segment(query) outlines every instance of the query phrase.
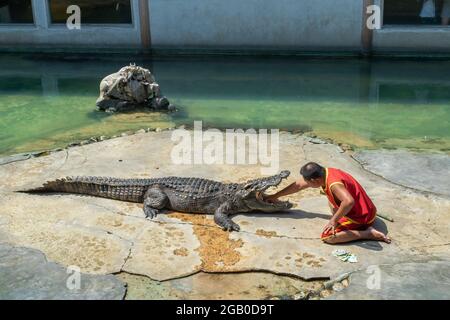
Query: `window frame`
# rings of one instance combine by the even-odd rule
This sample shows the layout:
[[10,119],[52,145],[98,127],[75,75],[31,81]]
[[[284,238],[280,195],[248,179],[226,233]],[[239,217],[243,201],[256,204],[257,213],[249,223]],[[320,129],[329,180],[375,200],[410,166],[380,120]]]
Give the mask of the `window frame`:
[[385,24],[384,21],[384,16],[385,12],[384,3],[385,0],[374,0],[374,5],[378,5],[380,7],[381,15],[380,20],[381,18],[381,30],[402,30],[415,31],[419,30],[424,31],[430,31],[434,30],[439,31],[443,31],[447,30],[450,31],[450,25],[446,26],[440,25],[433,25],[411,24]]
[[[131,19],[131,23],[82,23],[81,30],[85,28],[91,29],[98,28],[103,28],[107,27],[112,28],[129,28],[131,29],[136,27],[136,21],[135,12],[134,8],[136,4],[134,0],[129,0],[130,2]],[[66,28],[66,23],[56,23],[52,22],[51,5],[50,0],[46,0],[47,19],[48,29]]]
[[0,28],[12,28],[10,27],[19,28],[36,28],[36,22],[35,5],[33,0],[30,0],[32,15],[32,20],[34,20],[30,23],[4,23],[0,22]]

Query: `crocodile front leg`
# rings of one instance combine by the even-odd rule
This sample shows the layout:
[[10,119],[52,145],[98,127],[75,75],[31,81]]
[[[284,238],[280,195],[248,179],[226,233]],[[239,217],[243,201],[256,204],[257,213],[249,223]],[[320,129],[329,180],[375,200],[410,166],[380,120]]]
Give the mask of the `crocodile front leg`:
[[214,221],[221,227],[226,231],[240,231],[240,229],[239,225],[235,223],[230,219],[229,214],[233,212],[231,212],[230,204],[228,202],[224,202],[215,212],[214,217]]
[[167,195],[157,185],[147,190],[144,196],[144,212],[146,217],[151,219],[155,218],[162,208],[163,210],[168,201]]

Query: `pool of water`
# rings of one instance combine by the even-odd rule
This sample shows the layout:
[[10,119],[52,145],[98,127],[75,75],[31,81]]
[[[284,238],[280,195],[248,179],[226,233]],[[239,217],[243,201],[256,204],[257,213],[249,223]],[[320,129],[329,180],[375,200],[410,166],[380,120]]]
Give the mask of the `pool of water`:
[[[126,131],[152,127],[168,127],[184,124],[192,126],[194,120],[202,120],[205,127],[228,128],[273,128],[304,131],[359,148],[407,148],[450,152],[450,61],[362,60],[358,59],[228,58],[148,58],[132,56],[95,57],[74,55],[65,57],[3,54],[0,58],[0,155],[54,148],[94,136],[113,135]],[[133,61],[152,71],[166,96],[179,107],[179,112],[174,114],[143,112],[110,115],[94,110],[100,79]]]

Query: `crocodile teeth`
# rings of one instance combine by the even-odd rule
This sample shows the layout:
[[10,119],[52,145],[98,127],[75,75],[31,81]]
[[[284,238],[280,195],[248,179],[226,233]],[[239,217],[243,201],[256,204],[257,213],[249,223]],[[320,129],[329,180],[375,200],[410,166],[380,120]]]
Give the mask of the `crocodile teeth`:
[[256,194],[256,198],[259,200],[264,201],[264,199],[262,193],[263,192],[257,192]]

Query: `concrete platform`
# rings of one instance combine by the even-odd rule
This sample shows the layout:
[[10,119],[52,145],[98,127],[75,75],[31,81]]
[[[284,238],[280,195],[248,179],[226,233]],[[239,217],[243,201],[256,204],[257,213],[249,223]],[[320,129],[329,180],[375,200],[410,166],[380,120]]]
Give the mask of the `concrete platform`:
[[112,275],[99,275],[77,274],[77,270],[65,267],[56,263],[47,261],[44,255],[37,250],[12,246],[0,243],[0,300],[71,300],[116,300],[123,299],[126,292],[125,283],[121,281]]
[[153,221],[145,220],[141,205],[77,195],[34,195],[18,193],[14,191],[37,187],[46,181],[72,175],[113,176],[127,178],[159,177],[176,175],[202,177],[223,181],[241,181],[261,176],[259,165],[178,165],[171,162],[170,154],[174,144],[171,140],[171,131],[138,134],[69,149],[42,157],[0,165],[0,242],[12,245],[36,249],[44,253],[48,260],[64,266],[75,265],[80,267],[82,273],[97,275],[124,273],[144,276],[156,281],[165,281],[195,274],[202,271],[213,273],[262,271],[290,276],[305,280],[334,278],[343,273],[361,270],[373,265],[393,265],[417,261],[433,261],[449,254],[450,199],[443,196],[416,191],[388,181],[363,169],[352,157],[333,144],[313,144],[307,137],[285,133],[280,134],[280,169],[290,169],[292,174],[286,186],[298,176],[299,165],[308,161],[316,161],[326,166],[337,167],[349,172],[359,180],[377,205],[379,212],[388,214],[395,219],[394,223],[379,219],[375,222],[377,227],[388,232],[393,241],[390,245],[374,242],[361,242],[338,246],[356,254],[359,260],[357,264],[344,263],[330,254],[338,247],[324,244],[320,241],[320,234],[330,216],[326,198],[316,190],[308,190],[289,197],[298,206],[289,213],[235,215],[232,219],[241,225],[241,232],[226,233],[213,224],[211,216],[175,213],[161,214]]
[[371,150],[358,152],[353,156],[367,170],[383,177],[392,182],[415,189],[434,193],[450,197],[450,155],[445,153],[428,153],[412,152],[404,150]]

